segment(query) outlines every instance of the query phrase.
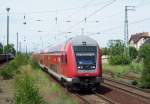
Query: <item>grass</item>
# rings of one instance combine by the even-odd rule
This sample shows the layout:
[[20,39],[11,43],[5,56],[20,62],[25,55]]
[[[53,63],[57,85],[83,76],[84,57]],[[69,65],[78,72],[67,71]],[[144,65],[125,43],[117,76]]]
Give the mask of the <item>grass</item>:
[[31,78],[33,82],[36,87],[37,89],[38,87],[39,95],[43,97],[43,100],[49,104],[77,104],[77,102],[73,101],[73,99],[67,96],[66,95],[60,88],[58,85],[53,82],[50,81],[47,75],[45,75],[45,74],[42,70],[38,68],[39,69],[34,69],[30,66],[32,65],[27,65],[22,67],[22,71],[20,75],[18,76],[22,75],[21,76],[25,74],[26,73],[30,78],[30,80]]
[[103,72],[107,74],[109,74],[107,73],[111,74],[112,77],[118,80],[122,80],[122,78],[126,78],[126,77],[130,79],[126,80],[123,80],[126,82],[130,84],[137,85],[138,87],[140,83],[140,79],[142,72],[143,68],[143,64],[141,63],[132,63],[128,65],[115,65],[103,64]]
[[141,74],[143,68],[143,64],[139,63],[131,63],[133,64],[125,65],[115,65],[103,64],[103,71],[106,72],[111,72],[115,74],[125,75],[126,74],[129,72],[138,73],[136,74]]
[[34,81],[35,80],[32,80],[31,76],[28,74],[27,73],[25,70],[24,73],[16,76],[15,81],[15,87],[16,91],[15,96],[15,104],[47,104],[39,94],[39,90],[37,86],[35,86]]
[[14,103],[17,104],[77,104],[77,102],[72,99],[65,94],[58,85],[53,82],[51,82],[46,74],[40,68],[37,62],[31,59],[27,56],[22,54],[19,54],[15,59],[11,61],[1,70],[0,75],[5,79],[13,79],[14,83],[15,92],[14,93]]

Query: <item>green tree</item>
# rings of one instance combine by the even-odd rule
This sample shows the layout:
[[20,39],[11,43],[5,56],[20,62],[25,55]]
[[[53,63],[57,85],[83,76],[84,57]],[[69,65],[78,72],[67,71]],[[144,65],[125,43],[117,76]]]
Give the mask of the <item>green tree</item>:
[[131,60],[132,60],[136,58],[137,58],[138,54],[138,52],[136,48],[134,47],[129,47],[129,55]]
[[4,53],[3,52],[3,46],[1,42],[0,44],[0,54]]
[[109,40],[109,41],[108,45],[110,49],[110,53],[111,57],[113,55],[123,55],[124,51],[124,46],[125,48],[123,41],[121,40]]
[[128,64],[132,62],[130,60],[129,57],[124,55],[124,50],[125,46],[122,40],[110,40],[108,44],[108,45],[110,49],[110,56],[109,63],[113,65]]
[[106,48],[102,48],[101,50],[101,54],[104,55],[108,55],[109,53],[109,49],[105,47]]
[[16,51],[15,52],[14,45],[13,44],[9,44],[5,46],[4,47],[4,53],[10,53],[15,55]]
[[146,88],[150,88],[150,45],[149,44],[145,44],[140,48],[139,53],[139,57],[142,58],[143,58],[144,67],[141,77],[141,83],[142,87]]

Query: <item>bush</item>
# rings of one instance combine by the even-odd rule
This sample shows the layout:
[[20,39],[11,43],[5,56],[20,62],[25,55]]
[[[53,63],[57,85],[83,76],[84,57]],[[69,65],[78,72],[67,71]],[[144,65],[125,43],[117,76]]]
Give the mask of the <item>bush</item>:
[[40,67],[38,61],[31,59],[30,61],[30,65],[31,65],[33,69],[40,69]]
[[17,54],[16,58],[14,59],[17,65],[19,66],[28,64],[28,61],[29,57],[25,54]]
[[129,47],[129,54],[132,61],[134,59],[137,58],[138,54],[138,52],[135,47]]
[[2,72],[0,73],[4,80],[5,78],[5,80],[13,78],[13,73],[12,73],[8,70],[2,70],[4,71],[0,71]]
[[140,73],[138,74],[142,73],[143,67],[143,63],[136,63],[132,62],[132,65],[131,63],[129,67],[131,71],[135,73]]
[[109,60],[109,63],[112,65],[122,65],[120,64],[124,65],[132,63],[131,62],[129,58],[130,57],[127,57],[123,55],[119,56],[121,55],[117,55],[115,56],[111,56]]
[[14,55],[15,55],[16,51],[14,47],[14,44],[9,44],[5,46],[4,47],[4,53],[10,53]]
[[123,55],[124,50],[125,46],[122,40],[109,40],[108,47],[109,45],[110,55],[111,56]]
[[139,53],[140,51],[139,56],[144,59],[143,64],[144,62],[144,67],[141,78],[141,86],[144,88],[150,88],[150,45],[148,44],[146,44],[141,47]]
[[14,75],[14,71],[17,70],[18,66],[17,66],[15,61],[13,60],[6,65],[4,67],[1,72],[1,76],[4,78],[2,79],[6,79],[5,80],[13,78]]
[[135,80],[134,80],[130,83],[133,85],[137,85],[139,83]]
[[20,77],[16,78],[15,83],[16,90],[15,97],[15,104],[46,104],[46,102],[41,98],[43,97],[39,96],[39,91],[37,87],[35,86],[33,81],[31,77],[25,73],[26,74]]
[[101,48],[101,55],[103,56],[104,55],[108,55],[109,53],[109,49],[105,47],[106,48]]
[[14,74],[19,72],[19,68],[23,65],[29,64],[28,63],[28,57],[27,56],[22,54],[18,54],[15,58],[15,59],[11,61],[6,65],[5,65],[0,74],[2,75],[3,79],[9,79],[13,78]]

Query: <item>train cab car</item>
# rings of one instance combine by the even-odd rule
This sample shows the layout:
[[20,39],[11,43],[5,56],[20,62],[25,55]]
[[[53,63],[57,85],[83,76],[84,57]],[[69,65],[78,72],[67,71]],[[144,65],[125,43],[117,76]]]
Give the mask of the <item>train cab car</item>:
[[81,36],[77,36],[70,39],[66,42],[56,45],[52,47],[47,48],[46,51],[42,52],[39,55],[38,53],[39,58],[37,59],[40,65],[45,68],[45,69],[55,77],[61,81],[61,82],[70,87],[81,88],[89,88],[91,89],[97,87],[102,81],[102,71],[101,56],[100,49],[97,42],[93,39],[89,37],[83,35]]
[[[74,70],[73,74],[72,72],[71,85],[73,85],[74,86],[92,88],[98,86],[102,80],[102,70],[100,50],[98,44],[95,40],[90,38],[86,36],[79,36],[72,38],[68,43],[68,48],[66,45],[66,50],[67,54],[73,53],[71,54],[73,54],[72,58],[70,54],[67,58],[68,62],[68,69],[70,69],[72,65],[72,71]],[[73,61],[73,62],[68,61],[71,60]],[[69,47],[70,45],[70,49]],[[70,65],[70,68],[69,67]],[[68,81],[69,83],[69,80]]]

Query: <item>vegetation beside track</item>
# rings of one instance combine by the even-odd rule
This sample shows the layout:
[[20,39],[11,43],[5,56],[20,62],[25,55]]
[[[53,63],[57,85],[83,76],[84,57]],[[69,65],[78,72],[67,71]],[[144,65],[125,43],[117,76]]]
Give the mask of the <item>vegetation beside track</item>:
[[113,78],[117,80],[126,79],[127,79],[126,82],[130,84],[137,85],[135,86],[140,86],[140,80],[143,69],[143,64],[141,63],[131,63],[133,64],[125,65],[117,65],[103,64],[103,70],[104,74],[108,74]]
[[139,55],[143,60],[144,67],[142,72],[141,81],[141,87],[145,88],[149,88],[150,90],[150,45],[148,44],[144,44],[140,49],[139,53],[141,53]]
[[0,74],[3,79],[6,80],[12,79],[14,84],[14,104],[75,104],[78,103],[71,98],[66,95],[65,94],[55,83],[50,81],[47,75],[41,70],[36,61],[34,61],[31,59],[26,55],[22,54],[18,54],[15,59],[11,61],[1,70],[0,69]]
[[140,75],[143,69],[143,64],[141,63],[131,63],[133,64],[125,65],[117,65],[103,64],[104,73],[109,73],[109,72],[115,75],[116,76],[122,76],[126,75],[130,72],[132,72],[136,74],[139,74]]
[[15,59],[6,64],[2,69],[1,68],[0,75],[5,79],[12,79],[13,78],[15,74],[19,73],[20,71],[21,66],[29,64],[28,63],[28,61],[29,57],[27,55],[23,54],[18,54],[15,58]]
[[103,55],[107,55],[109,56],[108,63],[103,64],[103,72],[107,74],[108,74],[112,75],[110,76],[116,79],[128,77],[132,78],[131,77],[133,78],[127,82],[129,83],[133,83],[131,84],[138,85],[140,82],[139,78],[140,79],[143,68],[143,63],[139,61],[138,63],[137,60],[136,60],[138,56],[136,55],[138,55],[138,51],[133,47],[129,47],[129,53],[127,56],[127,51],[125,51],[126,48],[123,42],[119,40],[115,40],[117,41],[110,41],[109,44],[109,49],[105,49],[105,51],[101,53],[106,53]]
[[107,73],[111,74],[112,76],[113,77],[118,79],[124,77],[124,80],[128,79],[130,79],[126,77],[133,77],[132,78],[131,82],[129,80],[129,83],[132,83],[134,85],[136,85],[143,88],[150,89],[150,53],[150,45],[148,44],[143,44],[138,51],[135,47],[125,47],[123,41],[119,40],[110,40],[108,44],[109,47],[107,48],[102,48],[102,55],[107,55],[108,59],[108,63],[103,65],[104,72]]

